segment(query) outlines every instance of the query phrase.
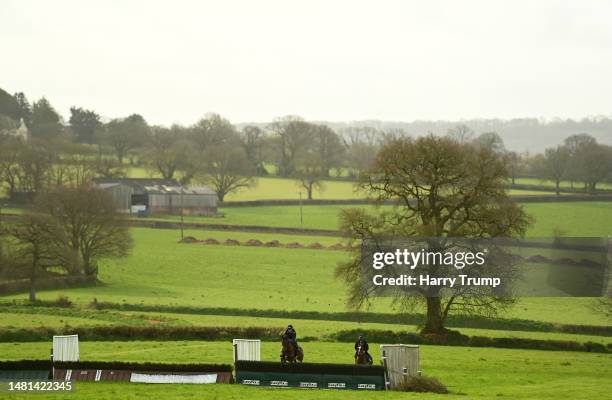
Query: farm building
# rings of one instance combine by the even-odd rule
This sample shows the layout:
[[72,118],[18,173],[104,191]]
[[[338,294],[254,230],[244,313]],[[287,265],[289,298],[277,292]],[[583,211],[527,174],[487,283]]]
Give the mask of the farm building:
[[93,180],[96,186],[110,193],[121,211],[135,214],[144,213],[148,215],[159,214],[180,214],[182,209],[183,215],[216,215],[218,198],[216,193],[206,186],[190,187],[183,187],[176,180],[158,179],[119,178],[115,179],[101,178]]

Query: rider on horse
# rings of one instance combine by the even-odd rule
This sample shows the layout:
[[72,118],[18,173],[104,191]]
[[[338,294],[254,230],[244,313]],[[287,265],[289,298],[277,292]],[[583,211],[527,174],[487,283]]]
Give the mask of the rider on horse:
[[291,324],[289,324],[284,332],[283,336],[287,338],[294,348],[296,355],[299,351],[299,349],[297,341],[297,334],[295,330]]
[[371,356],[368,352],[369,350],[369,346],[367,342],[364,337],[360,335],[355,343],[354,347],[355,351],[355,358],[359,357],[358,356],[359,348],[361,347],[365,353],[366,359],[369,362],[373,360]]

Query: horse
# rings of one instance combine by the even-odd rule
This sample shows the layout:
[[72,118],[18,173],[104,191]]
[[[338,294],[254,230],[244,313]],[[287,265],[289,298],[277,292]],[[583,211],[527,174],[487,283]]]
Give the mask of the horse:
[[355,355],[355,364],[368,365],[372,365],[373,361],[371,357],[368,357],[368,356],[365,349],[362,345],[358,345],[357,351]]
[[282,341],[282,349],[280,357],[281,359],[281,363],[290,362],[288,363],[299,362],[303,362],[304,354],[302,349],[299,345],[296,353],[295,348],[292,341],[285,336],[283,336]]

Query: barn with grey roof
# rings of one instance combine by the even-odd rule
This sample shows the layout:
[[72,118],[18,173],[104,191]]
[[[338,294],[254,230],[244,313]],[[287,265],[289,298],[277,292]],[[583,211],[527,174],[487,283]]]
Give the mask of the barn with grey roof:
[[207,186],[182,186],[177,180],[157,179],[122,178],[112,179],[100,178],[93,181],[96,186],[110,193],[118,207],[121,211],[134,214],[146,215],[165,214],[202,215],[206,216],[216,215],[218,199],[217,194]]

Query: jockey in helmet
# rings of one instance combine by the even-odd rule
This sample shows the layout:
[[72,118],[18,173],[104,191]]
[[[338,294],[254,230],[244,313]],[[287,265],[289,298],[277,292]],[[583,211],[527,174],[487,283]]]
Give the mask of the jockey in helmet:
[[360,346],[363,350],[364,350],[366,358],[369,362],[372,361],[372,358],[368,351],[369,351],[369,345],[365,339],[362,335],[360,335],[355,343],[354,347],[355,351],[355,359],[358,355],[358,350]]
[[296,354],[298,353],[298,349],[299,349],[297,342],[297,333],[291,324],[289,324],[285,330],[283,334],[284,338],[285,336],[293,346]]

